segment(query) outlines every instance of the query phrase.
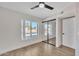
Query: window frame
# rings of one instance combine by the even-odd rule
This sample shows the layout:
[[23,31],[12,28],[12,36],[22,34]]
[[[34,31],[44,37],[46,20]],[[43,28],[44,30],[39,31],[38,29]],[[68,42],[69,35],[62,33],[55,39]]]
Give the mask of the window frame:
[[[38,37],[38,22],[34,21],[26,20],[24,20],[24,24],[23,22],[24,26],[24,29],[23,27],[24,31],[24,35],[25,39],[26,40],[26,37],[29,37],[27,40],[33,38],[31,37],[35,38]],[[37,27],[36,26],[37,30],[37,35],[32,35],[32,31],[31,27],[30,28],[30,36],[26,36],[25,35],[26,35],[25,30],[25,21],[29,21],[30,23],[30,25],[31,26],[34,26],[32,24],[32,22],[35,22]]]

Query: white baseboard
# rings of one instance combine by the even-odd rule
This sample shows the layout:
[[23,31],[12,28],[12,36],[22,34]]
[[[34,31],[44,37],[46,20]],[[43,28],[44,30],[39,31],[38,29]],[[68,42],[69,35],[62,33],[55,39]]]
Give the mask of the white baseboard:
[[24,45],[11,48],[3,50],[4,51],[0,51],[0,55],[8,52],[14,50],[24,47],[37,43],[41,42],[42,41],[44,40],[37,40],[35,41],[34,41],[28,44]]

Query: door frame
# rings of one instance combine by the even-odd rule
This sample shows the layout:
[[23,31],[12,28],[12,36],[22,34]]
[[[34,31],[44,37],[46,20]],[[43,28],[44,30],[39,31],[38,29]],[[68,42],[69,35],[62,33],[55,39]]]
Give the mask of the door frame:
[[[49,22],[54,21],[57,19],[52,19],[50,20],[41,22],[43,23],[47,23],[47,42],[43,41],[42,42],[55,46],[57,45],[55,43],[55,45],[51,43],[49,43],[49,34],[48,30],[49,26],[48,28]],[[55,40],[55,42],[56,42],[56,41]]]
[[[63,17],[59,16],[58,18],[57,16],[56,23],[56,47],[60,47],[62,44],[63,34],[62,36],[63,32],[62,30],[63,24],[63,19],[65,19],[75,17],[75,16]],[[76,24],[73,25],[76,26]],[[76,28],[75,31],[76,32]],[[75,34],[76,34],[77,33],[75,33]],[[76,37],[75,36],[75,38],[76,38]]]

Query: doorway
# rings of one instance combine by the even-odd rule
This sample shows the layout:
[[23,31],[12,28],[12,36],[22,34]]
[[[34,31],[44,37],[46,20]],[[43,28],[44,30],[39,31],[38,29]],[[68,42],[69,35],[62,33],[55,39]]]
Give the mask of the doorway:
[[62,45],[75,49],[75,36],[74,32],[75,34],[74,21],[74,16],[70,17],[67,17],[62,19]]

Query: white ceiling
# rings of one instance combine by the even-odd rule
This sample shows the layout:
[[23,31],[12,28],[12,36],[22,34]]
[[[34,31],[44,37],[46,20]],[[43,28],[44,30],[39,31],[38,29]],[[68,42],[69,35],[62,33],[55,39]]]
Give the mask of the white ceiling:
[[46,18],[52,15],[56,12],[59,12],[60,11],[65,7],[70,4],[72,3],[70,2],[47,2],[45,3],[55,8],[53,9],[55,10],[51,10],[44,8],[37,8],[33,10],[29,9],[32,7],[38,4],[38,2],[0,2],[0,6],[3,7],[16,11],[23,13],[25,13],[38,17],[42,19]]

